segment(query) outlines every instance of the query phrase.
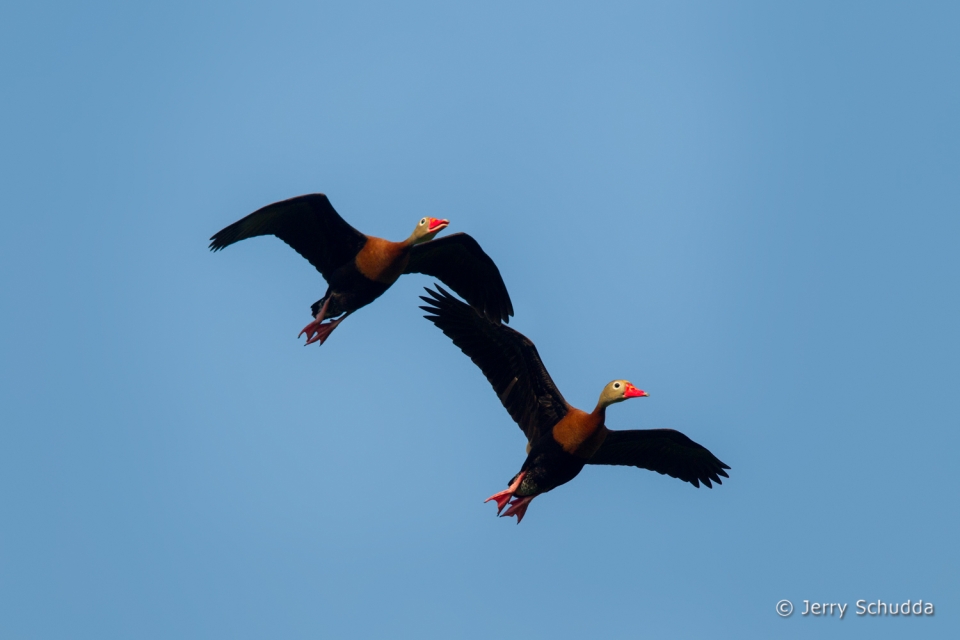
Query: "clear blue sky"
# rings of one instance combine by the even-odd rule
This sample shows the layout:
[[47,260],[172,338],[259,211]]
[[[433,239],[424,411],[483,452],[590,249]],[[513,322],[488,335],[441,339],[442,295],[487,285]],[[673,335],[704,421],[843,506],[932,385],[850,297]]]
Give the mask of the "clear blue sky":
[[[960,11],[950,4],[810,3],[424,3],[28,3],[0,8],[0,293],[0,636],[7,638],[959,638],[960,564],[957,485],[960,367]],[[512,326],[531,337],[568,401],[590,409],[606,381],[626,377],[652,395],[609,410],[611,428],[676,427],[733,466],[722,488],[699,489],[649,471],[589,467],[575,481],[535,500],[520,527],[484,504],[522,465],[525,441],[477,369],[419,312],[417,296],[430,279],[411,275],[343,325],[323,347],[304,348],[296,336],[326,286],[310,265],[273,237],[246,241],[215,255],[206,250],[210,234],[269,202],[324,191],[347,221],[367,233],[400,240],[424,214],[451,219],[451,230],[472,233],[499,265],[516,306]],[[856,618],[855,600],[900,601],[933,601],[935,618]],[[803,599],[850,604],[845,619],[800,617]],[[782,597],[799,607],[788,620],[773,611]]]

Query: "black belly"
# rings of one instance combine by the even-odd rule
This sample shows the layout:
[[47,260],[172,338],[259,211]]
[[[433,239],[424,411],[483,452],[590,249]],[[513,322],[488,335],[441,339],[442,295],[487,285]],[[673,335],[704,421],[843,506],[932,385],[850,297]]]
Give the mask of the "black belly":
[[567,452],[550,436],[543,445],[534,445],[521,470],[527,473],[515,495],[520,497],[533,496],[549,491],[571,480],[578,475],[585,465],[585,461]]
[[330,301],[326,314],[326,318],[334,318],[344,313],[352,312],[369,304],[389,289],[390,285],[374,281],[364,275],[351,263],[339,269],[332,274],[327,291],[322,299],[313,304],[311,310],[314,317],[329,297]]

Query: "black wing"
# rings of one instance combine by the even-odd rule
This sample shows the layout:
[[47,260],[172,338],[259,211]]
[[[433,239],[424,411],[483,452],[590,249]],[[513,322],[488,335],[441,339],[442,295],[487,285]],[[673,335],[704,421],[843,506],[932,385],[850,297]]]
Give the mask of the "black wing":
[[514,312],[510,298],[498,268],[491,258],[485,253],[475,239],[464,233],[458,233],[413,246],[405,273],[421,273],[438,278],[493,323],[507,322]]
[[635,466],[671,476],[693,484],[697,488],[702,481],[708,488],[712,488],[711,481],[721,485],[720,476],[729,477],[724,470],[731,468],[718,459],[708,450],[678,431],[667,429],[609,431],[604,442],[587,464]]
[[426,288],[429,298],[420,296],[429,306],[420,307],[431,315],[424,316],[443,331],[481,370],[499,397],[503,405],[531,442],[550,432],[552,428],[567,412],[569,407],[547,372],[533,343],[520,333],[504,325],[487,320],[470,306],[460,301],[438,286],[438,293]]
[[343,220],[334,209],[325,194],[310,194],[278,202],[264,207],[223,229],[211,237],[210,250],[217,251],[243,239],[264,235],[275,235],[305,258],[329,281],[331,274],[339,267],[353,260],[366,241],[366,237]]

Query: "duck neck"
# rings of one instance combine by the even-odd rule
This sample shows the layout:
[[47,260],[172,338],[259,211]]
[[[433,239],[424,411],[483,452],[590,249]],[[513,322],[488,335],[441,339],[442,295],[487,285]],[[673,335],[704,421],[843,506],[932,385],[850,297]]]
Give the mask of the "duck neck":
[[400,243],[406,248],[409,248],[422,243],[427,242],[433,239],[433,234],[417,235],[416,229],[408,238]]
[[597,405],[591,414],[589,414],[593,419],[597,420],[600,424],[604,424],[605,417],[606,405],[600,400]]

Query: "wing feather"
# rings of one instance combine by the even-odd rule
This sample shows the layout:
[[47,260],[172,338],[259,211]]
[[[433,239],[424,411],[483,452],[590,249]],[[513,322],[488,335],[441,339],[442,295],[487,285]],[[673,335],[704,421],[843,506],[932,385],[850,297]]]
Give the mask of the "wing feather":
[[439,279],[492,322],[508,322],[513,313],[512,303],[499,270],[495,263],[483,250],[474,238],[464,233],[457,233],[414,246],[411,250],[410,260],[405,273],[422,273]]
[[602,445],[587,463],[592,464],[633,466],[650,470],[689,482],[698,488],[701,483],[712,489],[712,482],[722,484],[720,477],[729,477],[724,469],[731,469],[704,447],[695,442],[682,433],[671,429],[609,431]]
[[274,235],[282,240],[310,262],[328,281],[335,270],[353,259],[368,239],[341,218],[324,194],[309,194],[267,205],[223,229],[211,237],[210,250],[217,251],[243,239],[264,235]]
[[533,343],[520,333],[502,324],[490,321],[468,305],[455,298],[441,287],[437,286],[437,291],[426,289],[430,297],[420,296],[428,305],[420,308],[429,313],[425,317],[443,331],[481,370],[494,389],[503,405],[531,442],[550,432],[553,426],[567,413],[569,406],[547,372]]

